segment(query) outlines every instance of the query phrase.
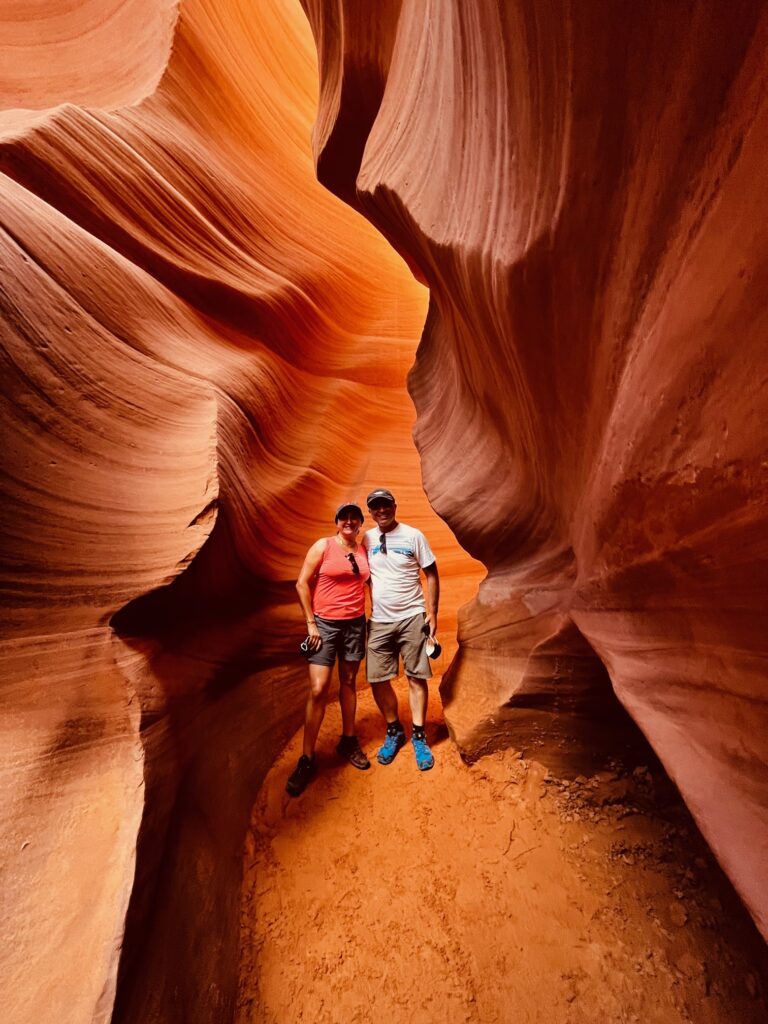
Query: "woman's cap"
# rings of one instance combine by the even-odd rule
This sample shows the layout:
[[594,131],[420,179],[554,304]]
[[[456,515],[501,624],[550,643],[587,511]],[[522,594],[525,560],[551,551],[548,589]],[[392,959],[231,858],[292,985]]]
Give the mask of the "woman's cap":
[[369,508],[375,500],[385,500],[394,504],[395,500],[394,496],[390,490],[383,488],[379,488],[372,491],[365,500]]
[[335,514],[334,521],[338,521],[343,512],[351,509],[361,521],[364,521],[364,515],[359,505],[353,502],[346,502],[338,507]]

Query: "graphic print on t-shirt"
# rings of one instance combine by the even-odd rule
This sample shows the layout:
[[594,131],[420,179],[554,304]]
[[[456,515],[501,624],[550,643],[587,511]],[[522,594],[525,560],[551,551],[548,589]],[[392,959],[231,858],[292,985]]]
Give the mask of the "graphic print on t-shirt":
[[[387,551],[391,553],[401,554],[407,557],[413,558],[415,553],[412,548],[397,547],[391,546],[388,540],[387,545]],[[369,554],[375,555],[381,551],[381,544],[377,544],[370,548]]]

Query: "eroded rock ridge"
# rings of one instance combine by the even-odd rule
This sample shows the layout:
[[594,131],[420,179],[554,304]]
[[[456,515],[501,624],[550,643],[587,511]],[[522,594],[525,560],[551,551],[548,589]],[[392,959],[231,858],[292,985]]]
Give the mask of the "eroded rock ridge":
[[443,686],[452,733],[468,757],[511,743],[531,746],[559,713],[593,710],[603,664],[616,694],[650,739],[764,933],[768,933],[768,804],[766,684],[766,315],[768,232],[763,186],[768,168],[768,14],[761,4],[625,5],[481,1],[391,0],[363,19],[357,4],[304,0],[321,55],[321,108],[314,132],[319,178],[377,225],[431,289],[430,313],[409,386],[418,411],[416,433],[427,494],[467,549],[490,569],[477,600],[460,619],[460,652]]

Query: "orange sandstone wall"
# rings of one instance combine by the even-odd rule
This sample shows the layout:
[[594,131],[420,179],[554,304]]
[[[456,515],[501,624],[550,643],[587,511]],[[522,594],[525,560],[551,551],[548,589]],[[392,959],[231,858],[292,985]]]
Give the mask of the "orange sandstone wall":
[[[319,112],[313,45],[305,16],[290,0],[193,0],[134,3],[15,5],[0,15],[0,219],[3,384],[2,745],[0,785],[5,941],[0,958],[0,1001],[14,1022],[110,1020],[130,1021],[229,1020],[234,998],[240,848],[251,796],[274,752],[299,721],[305,677],[290,653],[300,626],[291,586],[304,552],[339,499],[385,481],[397,490],[404,518],[428,529],[447,579],[444,632],[477,576],[419,494],[419,464],[406,438],[413,414],[401,387],[427,314],[411,385],[428,497],[491,575],[461,619],[461,649],[444,690],[453,734],[468,757],[499,744],[529,742],[554,703],[579,708],[599,655],[619,697],[651,739],[763,930],[766,926],[765,485],[766,15],[756,3],[608,5],[389,0],[370,6],[305,0],[320,62]],[[432,301],[368,224],[317,185],[307,140],[315,114],[315,153],[320,180],[376,224],[430,289]]]
[[490,569],[477,600],[460,618],[461,648],[444,689],[451,732],[468,757],[507,743],[529,746],[559,708],[585,713],[603,662],[617,696],[648,735],[764,933],[768,935],[768,722],[765,681],[767,604],[766,372],[768,249],[765,185],[768,168],[768,10],[756,3],[626,4],[477,0],[393,0],[363,14],[358,3],[304,0],[321,59],[321,103],[314,138],[319,179],[375,223],[430,286],[432,305],[409,386],[418,411],[416,432],[427,494],[467,549]]
[[14,1023],[109,1021],[122,1020],[228,1020],[235,996],[241,844],[254,791],[277,750],[300,721],[306,673],[294,652],[303,627],[292,585],[309,542],[332,529],[331,512],[341,500],[386,482],[398,493],[403,518],[427,529],[447,578],[443,632],[455,631],[456,608],[473,593],[478,574],[424,498],[410,432],[414,414],[403,385],[426,316],[427,294],[376,231],[315,181],[309,135],[317,107],[317,69],[310,31],[301,8],[287,0],[186,0],[181,4],[138,2],[14,6],[1,16],[0,245],[2,252],[3,519],[2,770],[0,785],[5,943],[0,958],[0,1001]]
[[29,124],[29,112],[69,103],[112,108],[142,100],[154,90],[166,65],[178,11],[177,0],[78,0],[74,3],[63,0],[23,0],[4,4],[0,10],[0,36],[3,58],[0,67],[0,120]]

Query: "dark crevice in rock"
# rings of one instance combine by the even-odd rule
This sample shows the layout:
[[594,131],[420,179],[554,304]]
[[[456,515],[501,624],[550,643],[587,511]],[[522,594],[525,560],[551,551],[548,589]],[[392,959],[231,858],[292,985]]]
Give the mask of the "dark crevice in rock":
[[235,560],[225,512],[221,512],[211,535],[187,571],[173,583],[134,600],[111,618],[116,641],[136,651],[133,684],[142,705],[140,736],[144,752],[145,805],[137,842],[136,868],[120,960],[113,1022],[117,1024],[162,1021],[231,1020],[237,985],[238,908],[242,869],[242,846],[255,793],[274,758],[298,724],[304,685],[304,667],[288,655],[295,630],[293,587],[253,580]]

